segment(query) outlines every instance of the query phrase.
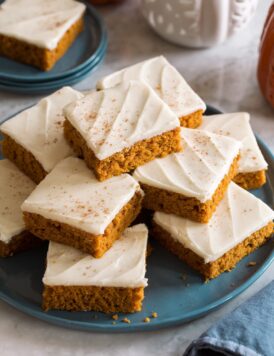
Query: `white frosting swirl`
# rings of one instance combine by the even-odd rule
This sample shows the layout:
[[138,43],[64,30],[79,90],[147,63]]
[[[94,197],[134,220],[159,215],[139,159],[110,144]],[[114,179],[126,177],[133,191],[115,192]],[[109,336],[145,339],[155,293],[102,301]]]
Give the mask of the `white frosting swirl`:
[[63,111],[63,107],[73,101],[83,96],[80,92],[76,91],[69,87],[64,87],[51,95],[43,99],[34,106],[20,113],[0,126],[0,130],[9,136],[28,151],[31,152],[36,159],[42,166],[46,172],[50,172],[59,161],[74,154],[72,150],[65,139],[63,133],[63,124],[64,120]]
[[26,176],[12,163],[9,160],[5,159],[0,161],[0,203],[0,240],[8,244],[14,235],[15,236],[25,230],[25,225],[22,217],[22,213],[20,207],[23,202],[35,188],[35,184]]
[[36,188],[28,198],[24,202],[22,206],[22,210],[27,212],[39,214],[46,218],[73,226],[81,230],[97,235],[103,234],[108,226],[118,213],[129,201],[140,188],[137,182],[130,175],[125,174],[100,182],[96,179],[92,171],[88,169],[83,160],[74,157],[70,157],[57,164],[56,166]]
[[152,87],[160,97],[174,112],[178,117],[182,117],[200,110],[205,111],[206,107],[205,103],[202,100],[190,87],[182,76],[162,55],[158,57],[152,58],[128,67],[109,75],[98,81],[97,86],[98,89],[104,89],[116,86],[118,84],[132,80],[142,80]]
[[200,129],[209,131],[217,134],[224,135],[234,138],[242,142],[242,147],[240,153],[241,157],[240,158],[238,172],[241,173],[253,172],[267,169],[267,163],[264,158],[260,150],[253,132],[249,122],[250,120],[250,114],[243,112],[234,113],[224,114],[209,116],[204,116],[202,125],[198,128]]
[[95,258],[78,250],[68,246],[53,242],[50,242],[47,257],[47,266],[43,281],[44,285],[57,286],[55,285],[70,286],[100,286],[111,287],[134,288],[147,286],[147,279],[145,278],[146,268],[146,257],[148,230],[145,225],[139,224],[125,230],[121,237],[113,245],[101,258]]
[[231,138],[196,129],[181,128],[181,132],[183,151],[181,152],[172,154],[164,158],[155,160],[137,168],[134,173],[134,178],[140,182],[147,185],[169,191],[181,194],[188,197],[194,197],[203,202],[211,199],[213,194],[224,177],[228,172],[233,161],[239,153],[241,143]]
[[102,160],[122,150],[135,144],[136,142],[156,136],[180,126],[179,120],[176,116],[169,108],[155,93],[149,86],[142,82],[136,81],[130,81],[129,83],[120,85],[110,89],[94,92],[75,102],[67,106],[64,110],[66,117],[70,122],[80,133],[87,143],[98,159]]
[[218,206],[209,223],[203,224],[179,217],[179,216],[156,212],[153,219],[157,224],[165,230],[177,241],[203,258],[205,263],[211,262],[216,260],[230,250],[247,238],[252,234],[265,226],[274,219],[274,212],[267,205],[250,193],[232,182],[231,182],[223,199]]
[[85,10],[85,5],[79,2],[72,0],[6,0],[0,7],[0,34],[8,36],[37,46],[51,50],[55,49],[57,47],[58,43],[66,32],[83,14]]

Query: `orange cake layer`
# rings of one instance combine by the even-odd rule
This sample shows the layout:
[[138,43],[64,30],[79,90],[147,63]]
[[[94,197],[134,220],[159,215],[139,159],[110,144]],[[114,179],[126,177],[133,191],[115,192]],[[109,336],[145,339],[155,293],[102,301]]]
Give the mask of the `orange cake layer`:
[[142,308],[142,302],[144,298],[144,287],[136,288],[102,287],[92,286],[49,286],[45,285],[43,293],[43,309],[46,310],[54,309],[72,311],[97,311],[107,313],[132,313],[140,311]]
[[272,235],[274,226],[273,222],[269,222],[267,225],[252,234],[243,241],[223,255],[223,256],[212,262],[205,263],[203,259],[191,250],[185,247],[179,242],[173,239],[169,233],[155,223],[154,224],[152,233],[154,238],[158,240],[163,246],[181,259],[194,269],[201,273],[205,278],[206,280],[215,278],[222,273],[233,269],[239,261],[265,243]]
[[248,190],[253,189],[257,189],[259,188],[266,183],[266,177],[265,170],[261,170],[261,171],[252,172],[248,173],[239,173],[234,177],[233,181],[239,185],[243,188]]
[[23,212],[26,228],[36,236],[42,239],[55,241],[63,244],[68,245],[87,253],[97,258],[101,257],[113,244],[120,236],[122,232],[126,229],[137,216],[141,210],[142,198],[142,194],[138,191],[133,197],[120,211],[106,229],[103,235],[95,235],[64,223],[62,223],[45,218],[38,214],[30,213],[25,211]]
[[11,161],[23,172],[29,177],[37,184],[44,179],[47,173],[42,166],[36,159],[31,152],[27,150],[22,146],[14,141],[9,135],[3,134],[4,138],[2,142],[2,149],[3,155]]
[[23,232],[13,237],[8,243],[4,243],[3,241],[0,241],[0,257],[6,257],[11,256],[19,252],[31,249],[39,246],[44,242],[34,236],[30,233],[26,231],[23,231]]
[[156,211],[161,211],[170,214],[174,214],[202,223],[207,223],[210,219],[216,208],[223,197],[231,180],[233,179],[237,171],[239,156],[234,159],[234,160],[227,175],[222,180],[211,199],[203,203],[195,198],[187,197],[177,193],[168,191],[140,183],[145,193],[143,204],[144,208]]
[[78,20],[68,29],[59,42],[55,49],[51,50],[45,48],[41,48],[35,45],[25,42],[19,40],[15,38],[3,35],[0,34],[0,54],[14,60],[27,64],[34,66],[42,70],[47,71],[51,69],[55,64],[66,52],[80,32],[83,30],[84,20],[83,22],[83,16]]
[[198,127],[201,125],[202,121],[203,114],[203,110],[198,110],[188,115],[180,117],[179,119],[182,127],[193,128],[193,129]]
[[156,158],[164,157],[173,152],[178,152],[181,150],[180,135],[180,128],[175,129],[154,137],[138,142],[131,147],[124,149],[120,152],[116,153],[105,159],[100,160],[96,157],[91,149],[87,145],[84,139],[81,135],[71,124],[67,119],[64,125],[64,134],[69,143],[79,157],[83,157],[88,167],[93,170],[97,178],[101,181],[105,180],[113,176],[117,176],[133,170],[137,167],[146,163]]

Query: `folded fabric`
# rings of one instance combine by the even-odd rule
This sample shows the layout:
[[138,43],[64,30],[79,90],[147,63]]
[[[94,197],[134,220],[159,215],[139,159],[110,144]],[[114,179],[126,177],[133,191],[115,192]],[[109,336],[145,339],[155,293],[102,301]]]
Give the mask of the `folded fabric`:
[[274,279],[270,284],[237,308],[231,313],[223,318],[203,334],[196,340],[191,343],[185,352],[183,356],[215,356],[219,355],[256,356],[269,356],[274,355]]

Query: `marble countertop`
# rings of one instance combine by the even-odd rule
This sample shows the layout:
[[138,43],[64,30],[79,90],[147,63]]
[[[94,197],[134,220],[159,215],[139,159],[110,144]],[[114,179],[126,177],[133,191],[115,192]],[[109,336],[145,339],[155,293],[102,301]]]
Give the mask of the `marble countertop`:
[[[255,17],[245,30],[222,45],[209,49],[198,50],[186,49],[174,46],[166,42],[153,33],[143,19],[138,9],[138,1],[132,0],[118,6],[105,7],[100,10],[105,19],[109,32],[109,47],[105,61],[96,72],[75,87],[80,90],[87,90],[94,87],[98,78],[108,73],[125,66],[156,55],[163,54],[174,64],[206,102],[228,112],[237,111],[247,111],[251,113],[251,123],[256,133],[274,150],[274,112],[261,95],[256,78],[256,68],[258,53],[258,44],[263,22],[272,0],[261,1]],[[238,297],[220,309],[198,320],[179,327],[166,329],[156,332],[129,334],[125,335],[97,334],[63,329],[32,318],[0,302],[0,355],[18,355],[22,356],[43,355],[73,356],[88,355],[143,355],[181,355],[190,342],[197,337],[218,319],[233,309],[272,280],[274,273],[274,263],[250,288]],[[39,96],[27,96],[0,92],[0,121],[6,117],[37,101]]]

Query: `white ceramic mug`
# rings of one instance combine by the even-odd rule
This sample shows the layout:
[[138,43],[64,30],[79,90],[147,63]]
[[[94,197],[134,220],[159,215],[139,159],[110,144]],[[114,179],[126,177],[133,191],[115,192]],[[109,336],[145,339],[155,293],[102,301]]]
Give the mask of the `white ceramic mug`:
[[141,5],[143,14],[152,28],[161,36],[167,40],[176,44],[194,47],[209,47],[221,43],[244,27],[254,15],[259,0],[142,0]]

